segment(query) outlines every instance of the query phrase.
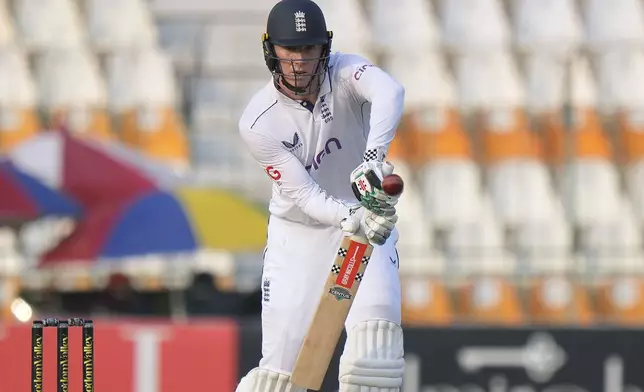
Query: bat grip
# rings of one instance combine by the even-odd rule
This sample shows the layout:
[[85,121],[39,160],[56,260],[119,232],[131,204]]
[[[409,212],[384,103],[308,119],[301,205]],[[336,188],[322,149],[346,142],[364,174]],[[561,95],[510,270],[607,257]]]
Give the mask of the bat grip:
[[365,234],[362,229],[363,228],[359,228],[358,231],[350,235],[350,240],[360,243],[368,245],[371,245]]

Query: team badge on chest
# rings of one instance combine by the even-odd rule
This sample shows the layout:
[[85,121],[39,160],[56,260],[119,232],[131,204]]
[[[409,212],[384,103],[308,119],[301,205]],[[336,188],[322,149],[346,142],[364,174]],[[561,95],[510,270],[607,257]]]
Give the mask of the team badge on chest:
[[321,116],[325,123],[330,123],[333,119],[333,117],[331,112],[327,104],[324,96],[323,95],[320,99],[321,103]]

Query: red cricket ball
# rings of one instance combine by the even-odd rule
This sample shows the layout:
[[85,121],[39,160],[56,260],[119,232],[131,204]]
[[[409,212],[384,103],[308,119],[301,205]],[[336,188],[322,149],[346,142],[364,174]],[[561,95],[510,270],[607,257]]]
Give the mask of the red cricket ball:
[[398,174],[392,174],[385,177],[382,181],[382,188],[384,192],[391,196],[399,196],[402,192],[404,187],[404,183],[402,179]]

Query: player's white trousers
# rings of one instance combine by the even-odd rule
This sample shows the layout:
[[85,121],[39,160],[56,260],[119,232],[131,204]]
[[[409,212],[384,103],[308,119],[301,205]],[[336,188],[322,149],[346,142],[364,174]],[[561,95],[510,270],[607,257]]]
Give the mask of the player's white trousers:
[[[262,309],[262,357],[259,367],[283,373],[291,373],[305,335],[314,314],[342,237],[341,229],[330,227],[312,227],[288,221],[272,216],[268,226],[268,237],[264,260],[262,287],[263,298]],[[350,329],[360,322],[372,319],[385,319],[401,325],[401,292],[398,271],[398,258],[395,246],[399,234],[395,230],[388,242],[381,246],[375,246],[364,276],[345,324],[346,329]]]

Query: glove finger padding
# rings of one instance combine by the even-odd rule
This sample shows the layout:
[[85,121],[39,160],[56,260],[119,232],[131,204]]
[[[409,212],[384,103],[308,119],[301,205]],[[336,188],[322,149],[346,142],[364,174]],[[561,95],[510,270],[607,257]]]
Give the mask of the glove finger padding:
[[366,196],[367,197],[373,197],[381,208],[395,207],[399,201],[400,195],[392,196],[387,194],[381,190],[375,190],[372,195]]
[[398,219],[398,215],[382,216],[370,211],[365,211],[363,219],[365,232],[368,239],[372,242],[378,245],[384,244],[391,234]]
[[385,179],[383,178],[390,175],[394,173],[394,167],[392,163],[388,161],[384,162],[383,161],[381,168],[381,179]]
[[398,219],[398,215],[387,216],[387,217],[376,214],[370,211],[366,211],[364,217],[365,224],[369,227],[377,231],[382,232],[383,230],[387,230],[390,232],[394,228],[396,223]]
[[351,173],[351,186],[354,194],[362,206],[379,215],[390,216],[396,214],[393,208],[397,204],[399,196],[391,196],[386,194],[382,189],[382,181],[383,175],[390,175],[393,171],[393,165],[388,163],[374,162],[364,162]]
[[396,212],[395,207],[399,201],[400,195],[395,196],[391,196],[387,194],[381,190],[376,190],[370,195],[365,196],[361,204],[365,205],[365,209],[366,208],[379,215],[386,216],[393,216]]
[[340,222],[341,229],[348,235],[354,234],[361,230],[369,241],[375,245],[383,245],[390,236],[398,219],[398,215],[385,216],[379,215],[360,206],[358,209],[351,211],[350,215]]
[[396,214],[395,205],[397,201],[392,201],[378,200],[373,197],[369,196],[364,198],[361,203],[364,207],[375,214],[383,216],[391,216]]

